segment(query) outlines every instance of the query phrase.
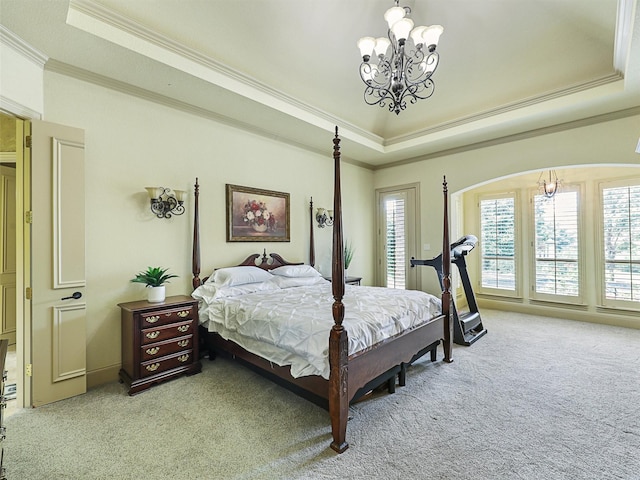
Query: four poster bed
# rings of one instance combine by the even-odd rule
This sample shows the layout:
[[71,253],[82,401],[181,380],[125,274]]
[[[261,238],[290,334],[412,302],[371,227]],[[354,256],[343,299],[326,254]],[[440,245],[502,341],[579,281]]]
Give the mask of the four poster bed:
[[[329,408],[333,440],[330,447],[340,454],[347,449],[346,430],[350,403],[366,392],[387,382],[391,392],[398,374],[403,385],[405,367],[427,352],[435,359],[436,346],[443,341],[445,362],[451,362],[453,332],[450,317],[450,257],[448,222],[448,197],[446,179],[443,184],[444,202],[443,250],[443,292],[440,300],[424,292],[345,285],[344,271],[339,139],[337,126],[332,148],[335,166],[332,278],[330,283],[309,265],[288,262],[277,254],[251,255],[237,266],[219,269],[209,278],[200,279],[200,253],[198,192],[199,188],[196,178],[194,210],[193,277],[194,297],[201,301],[200,323],[207,328],[207,342],[211,360],[218,353],[225,353],[248,364],[256,371]],[[314,264],[313,219],[311,214],[311,231],[310,264]]]

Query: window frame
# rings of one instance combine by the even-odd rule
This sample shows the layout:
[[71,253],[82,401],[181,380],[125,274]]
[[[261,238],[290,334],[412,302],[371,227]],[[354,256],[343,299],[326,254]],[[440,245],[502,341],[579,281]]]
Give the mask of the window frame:
[[[476,284],[477,292],[480,295],[511,298],[516,299],[522,298],[522,276],[521,229],[521,217],[520,212],[521,204],[519,191],[508,191],[478,194],[476,197],[476,213],[478,221],[478,247],[479,249],[476,262],[478,277]],[[497,200],[506,198],[512,198],[514,202],[514,276],[515,287],[514,290],[510,290],[483,286],[482,277],[482,264],[483,260],[482,251],[482,233],[481,202],[485,200]]]
[[635,186],[640,186],[640,177],[615,180],[604,180],[597,183],[597,199],[598,217],[596,222],[598,243],[597,248],[597,256],[599,268],[597,269],[598,281],[598,294],[599,306],[604,308],[633,311],[640,311],[640,302],[625,300],[610,299],[606,297],[606,260],[604,250],[605,246],[604,225],[604,199],[603,190],[609,188],[615,188]]
[[529,257],[530,283],[530,298],[532,303],[540,302],[573,305],[584,305],[585,289],[585,274],[587,267],[585,260],[585,230],[584,225],[585,187],[583,183],[573,183],[569,184],[563,184],[558,193],[565,193],[569,191],[575,191],[577,195],[576,219],[578,248],[577,247],[578,283],[578,296],[573,296],[538,292],[536,289],[536,264],[535,237],[536,233],[535,216],[535,197],[541,195],[540,190],[534,188],[529,190],[529,220],[531,232],[530,239]]

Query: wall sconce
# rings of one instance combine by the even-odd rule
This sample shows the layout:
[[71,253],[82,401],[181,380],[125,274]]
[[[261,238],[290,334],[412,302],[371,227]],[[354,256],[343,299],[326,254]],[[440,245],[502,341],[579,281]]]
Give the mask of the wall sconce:
[[172,215],[181,215],[186,211],[183,205],[186,195],[186,191],[180,190],[174,190],[162,187],[145,187],[150,197],[150,207],[152,212],[159,218],[171,218]]
[[333,210],[326,210],[323,208],[318,208],[316,214],[316,219],[318,223],[319,228],[323,228],[326,226],[332,226],[334,222]]
[[559,190],[561,185],[561,181],[559,180],[555,171],[553,170],[549,170],[549,176],[548,181],[542,178],[544,173],[545,172],[541,172],[537,183],[540,189],[540,192],[548,198],[552,198]]

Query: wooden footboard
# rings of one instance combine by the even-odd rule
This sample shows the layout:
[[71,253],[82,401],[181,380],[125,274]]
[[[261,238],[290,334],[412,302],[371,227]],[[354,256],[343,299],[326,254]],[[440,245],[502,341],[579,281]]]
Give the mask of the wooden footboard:
[[377,377],[397,365],[413,363],[414,357],[426,347],[440,342],[443,336],[445,317],[439,316],[426,323],[381,342],[370,348],[357,353],[348,358],[349,377],[348,388],[348,395],[351,400],[356,392],[371,379]]

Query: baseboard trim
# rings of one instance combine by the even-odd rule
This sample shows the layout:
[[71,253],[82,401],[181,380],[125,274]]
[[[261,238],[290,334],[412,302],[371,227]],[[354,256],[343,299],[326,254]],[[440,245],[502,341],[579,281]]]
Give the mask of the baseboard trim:
[[640,322],[634,318],[627,315],[619,315],[608,313],[596,312],[579,308],[560,308],[556,305],[536,304],[516,304],[484,299],[477,299],[481,313],[483,308],[514,312],[519,313],[544,316],[615,326],[637,329],[640,329]]
[[86,378],[87,382],[87,389],[88,389],[107,383],[113,382],[118,380],[118,373],[122,365],[114,365],[100,369],[87,372]]

